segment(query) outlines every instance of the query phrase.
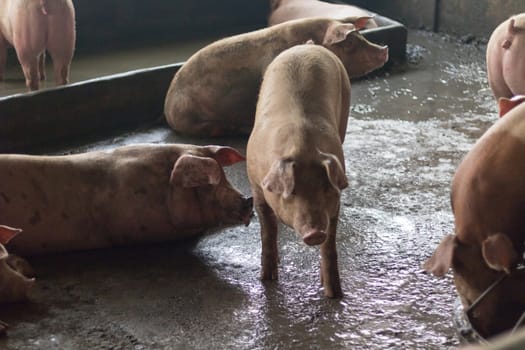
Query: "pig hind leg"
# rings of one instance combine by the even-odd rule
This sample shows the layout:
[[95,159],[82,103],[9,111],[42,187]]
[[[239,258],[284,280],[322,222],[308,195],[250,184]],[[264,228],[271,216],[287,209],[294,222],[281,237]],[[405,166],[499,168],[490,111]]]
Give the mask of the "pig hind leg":
[[0,34],[0,81],[1,81],[5,78],[5,74],[7,61],[7,42],[3,37],[1,33]]
[[277,219],[272,209],[263,198],[260,202],[255,194],[254,197],[255,207],[259,218],[261,229],[262,254],[261,257],[261,280],[276,280],[278,277],[278,253],[277,240],[278,226]]
[[342,297],[342,292],[338,268],[336,244],[336,232],[338,220],[338,214],[335,218],[331,219],[328,237],[321,246],[321,282],[323,286],[325,295],[330,298],[335,298]]
[[74,51],[76,36],[75,38],[74,19],[58,18],[53,17],[49,19],[49,32],[48,36],[47,49],[52,59],[55,77],[56,85],[64,85],[69,83],[70,67]]

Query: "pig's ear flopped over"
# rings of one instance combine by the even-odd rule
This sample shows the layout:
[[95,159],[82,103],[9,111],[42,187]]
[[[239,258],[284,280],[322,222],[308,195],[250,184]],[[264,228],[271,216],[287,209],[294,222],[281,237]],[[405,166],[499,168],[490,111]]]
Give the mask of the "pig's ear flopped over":
[[222,167],[229,166],[241,161],[245,161],[245,157],[242,155],[235,149],[231,147],[223,146],[206,146],[207,149],[211,151],[212,155],[211,155]]
[[457,243],[454,235],[446,235],[442,240],[436,249],[431,257],[423,264],[423,268],[426,272],[431,273],[437,277],[441,277],[445,275],[451,266],[454,252]]
[[22,231],[21,229],[13,228],[8,226],[2,225],[0,225],[0,244],[5,244],[9,242],[10,240]]
[[295,162],[291,160],[282,159],[280,160],[276,160],[272,165],[271,169],[265,177],[262,182],[262,187],[268,191],[277,194],[281,194],[284,198],[288,198],[293,192],[295,187],[295,180],[294,176]]
[[222,173],[222,169],[218,162],[212,158],[195,156],[186,154],[180,157],[176,162],[172,170],[170,178],[170,183],[175,186],[186,188],[196,187],[208,185],[216,185],[220,183]]
[[485,261],[490,268],[499,271],[505,271],[508,275],[511,270],[518,262],[518,255],[511,241],[507,235],[499,233],[491,235],[482,242],[482,254]]
[[335,155],[326,153],[319,151],[322,159],[322,163],[326,170],[328,178],[333,187],[339,191],[347,187],[348,187],[348,180],[345,173],[343,168],[339,160]]
[[339,43],[345,41],[349,34],[356,31],[356,27],[350,23],[345,23],[335,22],[330,24],[327,29],[324,36],[323,45],[327,46]]

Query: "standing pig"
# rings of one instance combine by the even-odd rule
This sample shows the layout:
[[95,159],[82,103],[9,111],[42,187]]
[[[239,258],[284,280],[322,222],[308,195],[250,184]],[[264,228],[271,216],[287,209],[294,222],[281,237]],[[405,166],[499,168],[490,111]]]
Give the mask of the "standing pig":
[[28,90],[39,90],[39,81],[45,79],[45,50],[49,52],[52,58],[54,68],[56,84],[63,85],[69,82],[70,65],[75,45],[75,13],[73,4],[71,0],[0,0],[0,81],[4,78],[8,44],[14,46],[23,70]]
[[451,198],[455,222],[455,235],[448,235],[441,242],[432,256],[424,265],[425,270],[437,276],[443,276],[451,266],[454,273],[454,283],[466,309],[496,280],[503,275],[508,275],[506,279],[498,285],[472,311],[470,316],[473,326],[485,337],[511,329],[525,309],[525,270],[515,270],[516,265],[523,260],[525,236],[525,217],[523,213],[525,206],[525,125],[525,104],[521,104],[508,112],[491,127],[476,143],[460,164],[453,179]]
[[215,136],[237,134],[249,134],[253,125],[257,98],[262,77],[266,68],[279,53],[290,47],[310,41],[324,46],[336,54],[344,64],[349,77],[361,76],[383,65],[388,60],[388,48],[369,43],[358,31],[359,27],[329,19],[315,18],[287,22],[268,28],[220,40],[202,49],[192,56],[175,75],[166,95],[164,113],[167,121],[174,130],[181,133],[203,136]]
[[222,168],[245,159],[231,147],[182,145],[165,145],[137,145],[118,148],[114,150],[59,156],[0,155],[0,214],[2,219],[24,229],[24,234],[15,237],[7,247],[13,252],[26,255],[58,251],[86,249],[183,238],[200,235],[205,229],[224,224],[248,224],[252,210],[252,198],[245,198],[226,181]]
[[323,17],[335,19],[344,22],[354,23],[359,18],[367,18],[365,28],[377,28],[376,22],[370,17],[370,13],[358,7],[346,4],[336,4],[315,0],[270,0],[271,12],[267,22],[271,26],[287,21],[295,19],[314,17]]
[[321,245],[321,278],[325,295],[329,297],[338,297],[342,296],[337,263],[336,236],[341,190],[348,186],[345,170],[342,145],[345,136],[350,100],[350,83],[343,64],[334,54],[319,45],[299,45],[283,52],[270,64],[265,74],[258,102],[254,128],[249,139],[247,149],[247,168],[255,205],[261,224],[262,254],[262,279],[267,280],[277,279],[278,262],[277,241],[277,219],[292,227],[307,245]]
[[486,58],[487,62],[487,69],[489,84],[496,98],[505,97],[510,98],[514,95],[525,94],[525,13],[513,16],[499,25],[492,34],[488,42]]

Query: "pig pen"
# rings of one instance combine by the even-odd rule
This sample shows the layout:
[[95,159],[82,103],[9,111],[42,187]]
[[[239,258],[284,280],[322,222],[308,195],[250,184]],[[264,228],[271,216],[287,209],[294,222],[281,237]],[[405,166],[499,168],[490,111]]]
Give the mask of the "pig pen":
[[[408,32],[407,63],[394,65],[352,83],[352,104],[344,150],[350,186],[343,191],[337,241],[344,298],[340,300],[325,299],[320,289],[318,248],[306,247],[290,229],[285,228],[279,236],[280,261],[280,281],[267,283],[259,281],[260,263],[259,223],[255,216],[250,226],[216,230],[199,240],[30,257],[30,261],[39,276],[29,303],[0,305],[0,318],[11,325],[7,337],[0,338],[0,349],[389,349],[454,349],[460,345],[452,320],[456,296],[450,274],[442,280],[422,273],[420,265],[431,254],[442,237],[453,231],[453,218],[449,204],[450,182],[457,165],[476,140],[497,118],[496,107],[487,83],[484,60],[485,43],[413,30]],[[84,130],[82,139],[78,133],[68,140],[61,131],[64,118],[76,118],[83,114],[81,98],[74,114],[66,116],[57,105],[53,111],[57,123],[42,123],[42,115],[23,121],[12,119],[5,122],[0,130],[1,150],[57,154],[110,148],[140,142],[166,143],[225,144],[245,152],[246,138],[206,139],[183,137],[174,133],[156,118],[141,120],[143,110],[136,108],[135,114],[114,116],[118,123],[108,121],[108,115],[90,115],[91,120],[68,123],[69,131]],[[20,108],[51,107],[40,94],[65,93],[72,86],[19,96],[19,105],[10,105],[10,96],[0,101],[0,118]],[[152,91],[171,79],[177,64],[150,69],[152,80],[142,86],[144,95],[135,98],[159,103]],[[244,163],[226,169],[229,180],[245,194],[250,193]],[[109,78],[123,81],[117,88],[124,92],[141,73],[134,72]],[[87,90],[85,96],[105,95],[111,87],[106,79],[97,79],[95,91]],[[103,134],[90,130],[93,122],[107,130]],[[54,138],[50,143],[38,137],[45,132]],[[109,104],[108,97],[88,103]],[[168,54],[165,63],[174,61]]]

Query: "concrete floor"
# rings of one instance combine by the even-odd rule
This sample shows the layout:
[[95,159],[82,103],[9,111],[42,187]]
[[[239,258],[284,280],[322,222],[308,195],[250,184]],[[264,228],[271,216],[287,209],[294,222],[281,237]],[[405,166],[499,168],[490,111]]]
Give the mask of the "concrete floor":
[[[458,39],[412,30],[409,34],[409,63],[354,82],[352,86],[352,110],[344,147],[350,186],[343,193],[338,238],[339,263],[345,297],[340,300],[326,300],[320,291],[318,249],[305,246],[290,229],[283,229],[279,241],[281,260],[279,282],[263,283],[259,280],[260,245],[258,220],[255,216],[250,226],[218,230],[195,242],[179,242],[36,257],[29,259],[38,273],[38,280],[29,303],[0,306],[0,318],[12,325],[7,337],[0,339],[0,349],[395,349],[453,349],[460,345],[452,324],[453,303],[456,297],[451,278],[437,279],[422,273],[421,264],[433,251],[442,237],[454,230],[449,201],[450,181],[457,165],[479,136],[497,119],[496,110],[486,79],[483,45],[463,44]],[[103,74],[110,73],[105,67],[112,66],[114,72],[135,68],[130,61],[145,66],[175,62],[173,52],[167,48],[165,58],[153,61],[150,51],[103,56],[78,57],[73,64],[73,79],[84,78],[97,69]],[[155,126],[83,146],[73,151],[107,148],[138,142],[165,142],[218,143],[232,145],[244,152],[246,139],[202,139],[182,138],[163,126]],[[250,193],[243,163],[226,169],[230,181],[245,194]],[[12,88],[0,85],[3,92]]]

